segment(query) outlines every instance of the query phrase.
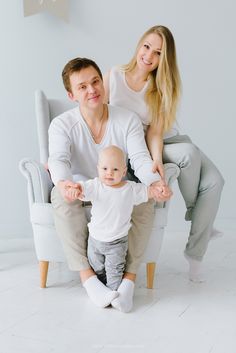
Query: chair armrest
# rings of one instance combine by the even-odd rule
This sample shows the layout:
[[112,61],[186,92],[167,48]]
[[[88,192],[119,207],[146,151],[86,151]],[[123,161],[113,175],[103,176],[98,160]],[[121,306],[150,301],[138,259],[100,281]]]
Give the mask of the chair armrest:
[[50,193],[52,189],[53,185],[50,176],[48,172],[42,164],[34,160],[28,158],[24,158],[19,163],[19,168],[21,172],[27,180],[28,197],[30,208],[33,203],[46,203],[50,202]]

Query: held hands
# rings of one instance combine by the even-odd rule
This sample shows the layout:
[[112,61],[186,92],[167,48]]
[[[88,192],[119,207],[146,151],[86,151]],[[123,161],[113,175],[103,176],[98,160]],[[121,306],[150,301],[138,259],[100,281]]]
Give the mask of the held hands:
[[163,202],[169,200],[173,193],[167,184],[162,180],[161,180],[151,184],[151,185],[148,189],[148,194],[149,198],[154,198],[155,200],[159,202]]
[[64,181],[59,181],[57,185],[57,186],[59,189],[63,198],[68,202],[72,202],[78,199],[83,199],[84,196],[81,184],[72,182],[73,181],[66,180]]

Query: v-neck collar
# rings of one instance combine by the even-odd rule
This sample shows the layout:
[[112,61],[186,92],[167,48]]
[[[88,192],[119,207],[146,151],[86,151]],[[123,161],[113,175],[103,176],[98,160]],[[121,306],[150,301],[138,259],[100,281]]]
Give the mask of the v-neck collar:
[[81,122],[85,128],[90,139],[94,145],[98,146],[102,145],[107,136],[110,124],[110,112],[109,105],[107,105],[108,112],[108,116],[106,124],[106,127],[102,138],[100,142],[98,143],[96,143],[92,136],[91,132],[89,128],[80,111],[80,110],[78,106],[79,117]]

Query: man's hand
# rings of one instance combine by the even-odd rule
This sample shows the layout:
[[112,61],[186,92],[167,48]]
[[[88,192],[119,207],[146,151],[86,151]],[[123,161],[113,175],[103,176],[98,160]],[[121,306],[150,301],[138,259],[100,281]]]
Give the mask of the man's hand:
[[66,180],[64,181],[60,181],[56,184],[59,189],[63,198],[68,202],[72,202],[78,199],[79,198],[83,198],[82,189],[82,188],[81,184],[72,182],[73,181]]
[[173,193],[167,184],[162,180],[150,184],[152,185],[149,187],[150,197],[155,199],[155,200],[159,202],[163,202],[169,200]]

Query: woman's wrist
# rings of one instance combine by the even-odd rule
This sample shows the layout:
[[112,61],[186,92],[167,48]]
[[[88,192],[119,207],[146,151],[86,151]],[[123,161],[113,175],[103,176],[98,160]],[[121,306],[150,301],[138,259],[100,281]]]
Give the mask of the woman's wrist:
[[155,157],[157,158],[153,158],[153,162],[159,164],[163,164],[163,160],[162,157]]

